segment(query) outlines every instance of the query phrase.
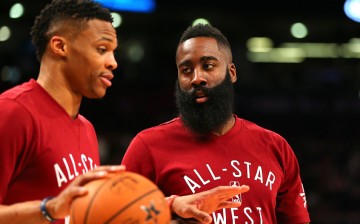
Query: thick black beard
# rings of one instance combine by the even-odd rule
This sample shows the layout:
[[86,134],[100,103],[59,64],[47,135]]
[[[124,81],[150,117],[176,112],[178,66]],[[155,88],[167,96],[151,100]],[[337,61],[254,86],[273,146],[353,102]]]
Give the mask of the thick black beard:
[[[218,85],[212,88],[202,87],[204,86],[198,86],[191,92],[186,92],[181,89],[178,81],[176,81],[175,91],[176,103],[180,118],[185,126],[193,132],[202,135],[208,134],[222,126],[233,115],[234,109],[234,89],[229,72],[227,72],[223,81]],[[195,94],[197,90],[202,90],[207,95],[208,99],[205,103],[200,104],[196,102],[196,96]]]

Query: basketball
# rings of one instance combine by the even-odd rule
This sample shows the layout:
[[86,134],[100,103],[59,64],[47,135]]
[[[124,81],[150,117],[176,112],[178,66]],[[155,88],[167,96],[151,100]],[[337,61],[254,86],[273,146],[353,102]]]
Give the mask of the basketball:
[[164,195],[156,185],[148,179],[138,174],[127,171],[116,174],[109,178],[101,179],[90,182],[84,186],[88,189],[88,194],[84,196],[76,198],[72,205],[70,213],[70,224],[76,224],[137,224],[169,224],[171,219],[171,213],[166,201]]

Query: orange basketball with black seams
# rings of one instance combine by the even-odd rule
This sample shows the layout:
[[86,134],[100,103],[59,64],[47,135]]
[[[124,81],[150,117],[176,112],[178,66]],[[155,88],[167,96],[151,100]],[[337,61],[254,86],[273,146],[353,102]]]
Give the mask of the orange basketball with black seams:
[[125,171],[117,174],[112,177],[93,181],[85,185],[89,192],[85,196],[76,198],[73,203],[71,208],[70,219],[70,224],[146,224],[169,224],[171,219],[171,213],[166,201],[164,195],[156,185],[148,179],[136,173]]

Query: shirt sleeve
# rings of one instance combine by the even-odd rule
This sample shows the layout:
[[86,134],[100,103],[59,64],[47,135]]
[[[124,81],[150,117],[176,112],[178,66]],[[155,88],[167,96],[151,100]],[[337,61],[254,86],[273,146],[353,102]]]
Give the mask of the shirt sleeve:
[[130,143],[128,148],[127,149],[122,160],[121,164],[126,166],[126,170],[128,171],[135,172],[144,176],[148,178],[154,182],[156,181],[155,179],[154,162],[149,149],[146,143],[142,137],[140,133],[134,137]]
[[31,148],[32,141],[31,141],[33,132],[32,129],[32,120],[29,112],[15,101],[7,99],[2,99],[0,102],[0,152],[1,156],[0,157],[0,204],[2,204],[7,193],[7,189],[11,182],[18,174],[26,161],[27,155],[29,153],[28,149]]
[[304,189],[302,181],[300,175],[300,169],[295,153],[284,139],[281,145],[283,151],[284,167],[284,180],[279,190],[277,197],[277,204],[276,208],[277,218],[279,223],[305,223],[310,222],[310,220],[307,208],[307,203]]

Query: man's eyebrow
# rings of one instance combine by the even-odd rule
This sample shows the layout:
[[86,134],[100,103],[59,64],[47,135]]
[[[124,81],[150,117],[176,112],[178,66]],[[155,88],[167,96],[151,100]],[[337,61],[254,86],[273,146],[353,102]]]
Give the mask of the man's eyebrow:
[[178,67],[190,65],[188,64],[191,64],[191,61],[189,60],[184,60],[186,61],[181,61],[183,62],[179,63]]
[[106,40],[104,41],[114,42],[113,38],[110,38],[102,36],[102,37],[97,40],[97,41],[101,41]]
[[[200,59],[201,63],[202,62],[209,60],[214,60],[218,61],[218,58],[214,56],[202,56]],[[183,66],[187,66],[191,64],[192,64],[191,60],[186,60],[184,61],[180,63],[179,63],[178,67]]]
[[214,56],[204,56],[200,58],[201,61],[212,60],[216,60],[217,62],[218,58]]

